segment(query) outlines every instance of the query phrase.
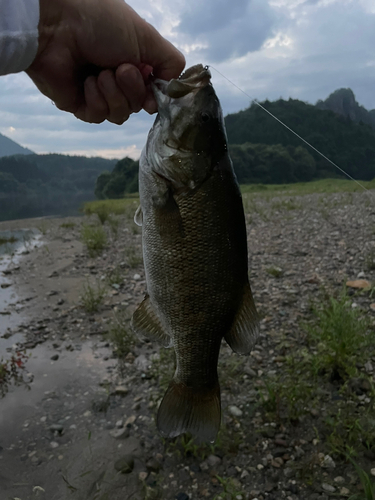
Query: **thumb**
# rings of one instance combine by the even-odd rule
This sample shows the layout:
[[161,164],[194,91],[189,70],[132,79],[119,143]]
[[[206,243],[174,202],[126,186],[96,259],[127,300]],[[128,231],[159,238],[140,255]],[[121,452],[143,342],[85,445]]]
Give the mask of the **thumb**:
[[181,52],[171,43],[160,35],[154,27],[147,23],[146,32],[142,38],[142,43],[140,44],[141,62],[152,66],[154,76],[168,81],[173,78],[177,78],[182,72],[185,66],[185,58]]

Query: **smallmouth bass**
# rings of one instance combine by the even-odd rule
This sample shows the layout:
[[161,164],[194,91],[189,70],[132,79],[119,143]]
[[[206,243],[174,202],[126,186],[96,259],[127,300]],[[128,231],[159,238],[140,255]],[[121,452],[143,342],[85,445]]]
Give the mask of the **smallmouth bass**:
[[187,70],[180,78],[167,82],[156,78],[151,86],[158,104],[158,114],[140,158],[139,177],[140,206],[135,215],[136,224],[142,225],[143,251],[147,288],[147,295],[132,317],[132,328],[139,336],[158,340],[165,347],[174,347],[176,355],[176,371],[158,410],[157,425],[163,437],[175,437],[188,431],[200,441],[214,441],[221,424],[220,390],[217,371],[217,365],[222,337],[238,354],[249,354],[258,334],[258,318],[248,279],[247,239],[242,199],[227,149],[227,140],[221,107],[212,85],[210,72],[200,64]]

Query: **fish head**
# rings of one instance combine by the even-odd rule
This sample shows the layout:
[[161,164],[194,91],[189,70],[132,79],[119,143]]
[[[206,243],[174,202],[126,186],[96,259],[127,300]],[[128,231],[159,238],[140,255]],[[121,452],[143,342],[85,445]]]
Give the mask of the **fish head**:
[[150,132],[148,142],[148,159],[154,171],[171,183],[173,188],[182,192],[187,190],[194,189],[204,181],[227,152],[227,143],[221,106],[211,82],[211,75],[209,69],[198,64],[189,69],[178,79],[174,79],[168,82],[156,78],[151,86],[158,104],[158,115],[154,125]]

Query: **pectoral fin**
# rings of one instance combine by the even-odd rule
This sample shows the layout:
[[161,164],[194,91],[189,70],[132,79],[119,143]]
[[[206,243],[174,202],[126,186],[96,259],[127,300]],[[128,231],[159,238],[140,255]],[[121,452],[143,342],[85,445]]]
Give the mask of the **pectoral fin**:
[[242,301],[235,318],[231,330],[225,335],[225,339],[234,352],[241,354],[249,354],[253,347],[257,338],[259,331],[259,320],[249,283],[247,283],[244,290]]
[[134,313],[131,320],[131,326],[135,333],[141,338],[146,338],[151,340],[155,340],[165,347],[170,347],[172,344],[172,338],[166,333],[158,314],[151,303],[148,294]]
[[143,222],[143,214],[141,205],[140,204],[136,211],[134,217],[134,221],[138,226],[142,226]]

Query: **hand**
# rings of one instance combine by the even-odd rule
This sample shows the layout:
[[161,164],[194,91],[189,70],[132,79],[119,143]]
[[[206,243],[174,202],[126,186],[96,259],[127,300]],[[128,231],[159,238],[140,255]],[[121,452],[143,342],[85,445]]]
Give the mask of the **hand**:
[[35,60],[26,71],[42,93],[51,99],[59,109],[70,112],[83,121],[99,124],[105,120],[121,125],[132,113],[143,109],[152,114],[158,109],[148,82],[151,71],[157,77],[167,80],[178,77],[185,65],[184,56],[122,0],[40,0],[39,47]]

